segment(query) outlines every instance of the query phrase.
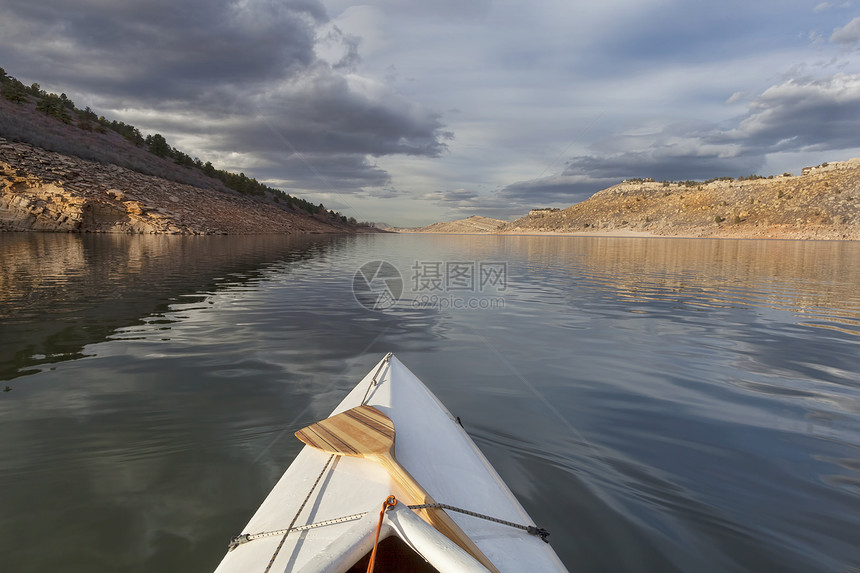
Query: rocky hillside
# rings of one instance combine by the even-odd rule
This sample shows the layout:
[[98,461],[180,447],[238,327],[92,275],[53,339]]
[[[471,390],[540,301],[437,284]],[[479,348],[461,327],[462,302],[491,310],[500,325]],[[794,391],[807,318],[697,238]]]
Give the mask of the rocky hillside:
[[90,108],[79,109],[64,95],[47,93],[35,84],[28,87],[0,70],[0,230],[197,234],[340,232],[374,232],[370,227],[324,207],[263,184],[252,177],[221,170],[170,146],[160,134],[144,136],[132,125],[98,116]]
[[213,180],[211,186],[195,186],[141,173],[118,165],[85,160],[0,138],[0,231],[53,231],[174,234],[328,233],[365,231],[371,229],[345,224],[324,214],[313,216],[230,191]]
[[503,225],[507,223],[505,221],[481,216],[472,216],[464,219],[447,222],[438,222],[424,227],[408,229],[396,229],[397,232],[434,233],[488,233],[497,231]]
[[677,235],[710,237],[821,239],[847,239],[860,240],[860,158],[806,169],[801,176],[785,175],[767,179],[723,180],[707,183],[689,182],[677,183],[642,181],[627,181],[599,192],[582,202],[560,211],[535,213],[504,225],[500,231],[509,233],[536,232],[640,231],[667,236]]

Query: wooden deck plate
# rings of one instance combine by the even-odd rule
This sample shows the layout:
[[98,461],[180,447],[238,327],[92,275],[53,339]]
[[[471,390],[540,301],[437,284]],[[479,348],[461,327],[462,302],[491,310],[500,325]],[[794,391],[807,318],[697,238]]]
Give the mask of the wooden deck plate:
[[360,457],[389,453],[393,454],[395,433],[393,422],[379,410],[371,406],[361,405],[303,428],[295,433],[297,438],[308,445],[329,453]]

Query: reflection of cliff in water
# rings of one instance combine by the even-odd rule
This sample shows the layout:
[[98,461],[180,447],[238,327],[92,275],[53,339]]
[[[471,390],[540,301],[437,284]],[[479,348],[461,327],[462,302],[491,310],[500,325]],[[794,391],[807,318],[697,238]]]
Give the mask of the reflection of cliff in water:
[[571,270],[571,279],[581,286],[615,291],[619,296],[629,300],[633,312],[638,302],[657,301],[713,307],[747,306],[771,308],[796,312],[802,324],[838,330],[856,336],[860,335],[860,242],[650,238],[642,239],[599,237],[516,237],[511,239],[511,256],[536,264],[528,266],[540,274],[542,268],[564,265]]
[[298,260],[322,256],[342,241],[343,237],[297,237],[275,236],[185,237],[141,235],[28,234],[0,234],[0,371],[0,381],[36,371],[39,365],[81,357],[87,344],[102,341],[118,328],[134,324],[147,315],[163,311],[180,296],[216,290],[224,286],[253,280],[264,268],[280,261]]

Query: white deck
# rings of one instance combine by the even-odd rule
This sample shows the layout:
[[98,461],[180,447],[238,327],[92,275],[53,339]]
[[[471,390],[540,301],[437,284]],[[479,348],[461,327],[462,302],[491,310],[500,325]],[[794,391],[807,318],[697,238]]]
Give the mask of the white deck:
[[[347,396],[332,413],[337,413],[359,405],[370,388],[366,403],[377,408],[391,418],[395,426],[395,457],[436,501],[526,525],[534,523],[474,443],[447,410],[411,371],[393,356],[386,364],[384,358]],[[382,503],[390,493],[411,504],[403,492],[378,463],[358,458],[335,457],[296,521],[297,526],[364,512],[378,516]],[[448,513],[501,572],[567,571],[549,545],[521,530],[455,512]],[[328,460],[329,455],[305,446],[241,533],[251,534],[282,529],[288,526]],[[331,555],[331,549],[345,546],[345,537],[356,536],[358,520],[289,534],[270,570],[281,572],[318,570],[319,555]],[[279,535],[252,540],[227,553],[216,573],[264,571],[281,540]],[[349,564],[345,561],[329,570],[345,570]],[[372,387],[372,380],[378,369],[377,384]]]

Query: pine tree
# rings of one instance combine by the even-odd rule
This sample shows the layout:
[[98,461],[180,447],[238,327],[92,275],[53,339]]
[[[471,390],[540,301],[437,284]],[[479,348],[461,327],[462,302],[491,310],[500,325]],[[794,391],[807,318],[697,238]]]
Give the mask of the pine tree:
[[160,134],[156,133],[157,134],[146,136],[145,143],[149,151],[155,155],[161,157],[167,157],[170,153],[171,149],[164,137]]
[[10,78],[2,83],[2,94],[5,99],[17,103],[25,103],[29,101],[26,95],[26,90],[22,83],[15,78]]

